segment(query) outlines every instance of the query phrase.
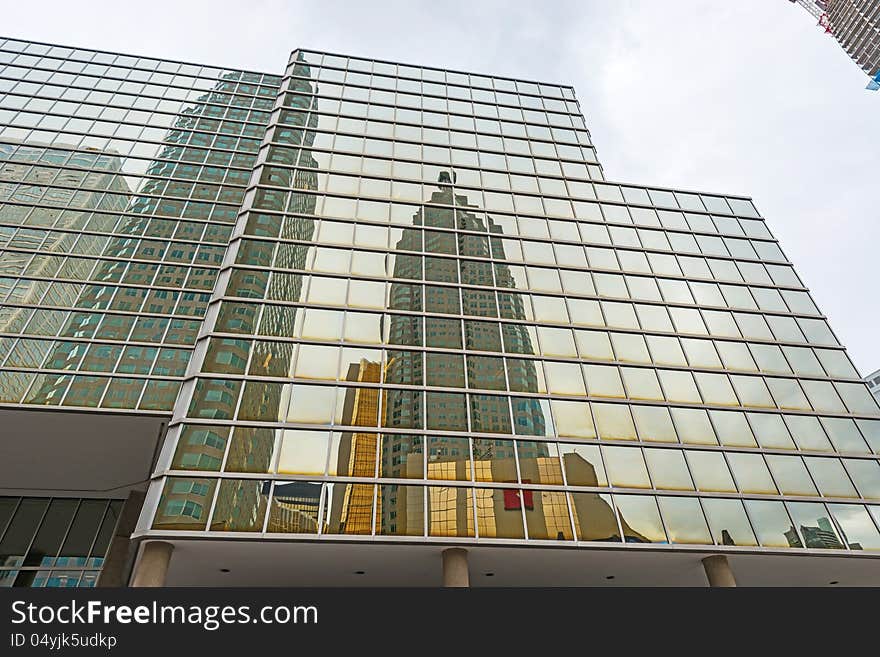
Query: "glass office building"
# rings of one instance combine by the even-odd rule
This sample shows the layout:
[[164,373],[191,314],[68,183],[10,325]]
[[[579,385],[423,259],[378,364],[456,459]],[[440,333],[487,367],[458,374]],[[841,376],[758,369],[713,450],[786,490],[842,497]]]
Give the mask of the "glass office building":
[[[491,576],[489,583],[649,583],[696,583],[701,557],[728,555],[740,580],[752,583],[871,583],[880,546],[880,409],[750,199],[606,181],[572,87],[296,50],[282,75],[244,72],[8,40],[0,44],[0,395],[4,412],[24,421],[67,410],[99,432],[108,418],[160,422],[140,517],[127,538],[173,546],[166,584],[432,584],[440,581],[439,554],[451,545],[469,550],[472,575]],[[22,577],[36,554],[19,527],[22,504],[49,503],[36,489],[0,507],[0,582],[51,583],[51,565]]]

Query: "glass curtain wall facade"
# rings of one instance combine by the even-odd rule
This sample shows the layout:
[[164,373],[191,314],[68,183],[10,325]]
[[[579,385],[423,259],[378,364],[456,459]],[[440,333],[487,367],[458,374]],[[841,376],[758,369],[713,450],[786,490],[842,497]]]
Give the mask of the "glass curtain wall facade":
[[[226,249],[277,91],[280,76],[229,70],[95,51],[0,39],[0,406],[11,408],[64,408],[105,413],[171,414]],[[0,585],[93,586],[109,543],[101,540],[72,554],[45,552],[41,543],[64,538],[67,507],[78,500],[1,497],[0,507],[11,515],[0,514],[0,570]],[[69,530],[74,535],[95,533],[91,516],[75,515]],[[45,567],[60,566],[81,569],[50,572]],[[34,454],[34,458],[51,459],[52,454]],[[114,512],[122,500],[110,502]]]
[[642,543],[749,548],[758,551],[880,550],[880,410],[750,199],[606,182],[572,87],[403,65],[309,51],[294,51],[283,75],[242,72],[0,39],[0,401],[2,405],[168,415],[170,424],[136,535],[151,537],[466,542],[538,545],[562,542],[635,548]]
[[783,549],[879,550],[880,420],[876,403],[749,199],[605,183],[572,88],[297,51],[286,72],[197,349],[192,374],[180,396],[144,530],[155,537],[185,532],[343,537],[458,539],[692,544]]
[[0,246],[2,250],[0,289],[0,403],[9,404],[171,412],[217,276],[277,90],[278,77],[75,49],[11,41],[0,42],[0,125]]

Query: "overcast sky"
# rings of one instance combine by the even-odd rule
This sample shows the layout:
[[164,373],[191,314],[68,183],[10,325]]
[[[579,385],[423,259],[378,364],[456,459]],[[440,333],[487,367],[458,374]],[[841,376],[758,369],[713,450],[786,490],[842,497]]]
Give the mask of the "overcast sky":
[[592,0],[528,2],[475,0],[394,1],[286,0],[141,1],[33,0],[3,3],[1,32],[6,36],[270,72],[282,71],[290,49],[305,47],[412,63],[573,84],[609,180],[751,196],[863,375],[880,367],[880,306],[876,289],[880,276],[880,175],[880,92],[865,92],[866,76],[804,10],[785,0]]

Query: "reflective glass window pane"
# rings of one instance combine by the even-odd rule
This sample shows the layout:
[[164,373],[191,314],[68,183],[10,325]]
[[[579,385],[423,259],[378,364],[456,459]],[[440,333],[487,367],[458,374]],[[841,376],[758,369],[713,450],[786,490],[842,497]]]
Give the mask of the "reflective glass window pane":
[[831,497],[857,497],[857,493],[846,472],[840,460],[833,458],[826,458],[805,456],[804,460],[811,475],[822,496]]
[[269,472],[271,466],[275,441],[275,431],[270,429],[247,427],[236,427],[233,432],[224,468],[228,472]]
[[227,479],[221,481],[211,521],[210,531],[259,532],[263,530],[263,524],[268,504],[270,481]]
[[767,463],[780,490],[783,494],[796,495],[818,495],[817,491],[801,458],[796,456],[768,455],[766,457]]
[[[867,421],[859,420],[854,423],[852,420],[844,418],[832,418],[822,417],[820,421],[835,449],[840,452],[847,453],[868,453],[868,449],[862,436],[869,437],[870,433],[865,433],[866,423],[876,422],[877,428],[880,429],[880,421]],[[880,430],[877,434],[878,440],[877,447],[880,447]]]
[[475,535],[475,527],[473,511],[474,496],[471,489],[460,487],[450,487],[430,486],[427,491],[427,514],[428,536],[471,537]]
[[782,502],[759,500],[745,500],[744,502],[748,514],[751,520],[760,545],[766,547],[803,547],[802,542]]
[[651,484],[641,449],[628,447],[607,446],[602,448],[602,452],[609,479],[612,486],[630,488],[650,488]]
[[620,541],[620,533],[610,495],[593,493],[568,493],[575,525],[575,529],[578,540],[587,541]]
[[525,538],[522,514],[522,509],[534,510],[534,498],[533,491],[527,491],[519,489],[488,489],[478,488],[474,490],[478,531],[480,537],[491,538]]
[[554,400],[550,402],[557,433],[561,437],[595,438],[596,434],[592,419],[589,404],[585,402]]
[[683,443],[696,444],[718,444],[706,410],[686,408],[673,408],[670,409],[679,437]]
[[571,486],[607,486],[608,484],[598,445],[583,445],[575,443],[559,443],[559,449],[565,472],[566,483]]
[[531,491],[533,505],[530,510],[527,504],[525,515],[529,539],[550,540],[573,540],[574,536],[565,492],[559,491],[537,491]]
[[377,496],[377,522],[376,531],[377,535],[402,536],[423,536],[425,531],[424,496],[425,489],[421,486],[413,486],[390,484],[379,486]]
[[638,405],[631,408],[640,439],[644,441],[678,443],[677,435],[668,409],[661,406],[650,406]]
[[329,433],[317,431],[285,430],[282,437],[277,470],[280,474],[296,474],[323,475],[326,469],[330,439]]
[[793,438],[799,449],[803,450],[824,451],[832,451],[832,447],[826,436],[818,419],[812,416],[791,416],[784,416],[785,421]]
[[645,495],[614,495],[614,503],[619,514],[625,542],[640,543],[667,543],[666,535],[654,497]]
[[267,527],[267,531],[281,533],[297,533],[316,534],[318,530],[318,524],[322,485],[316,482],[298,481],[275,482],[271,502]]
[[519,466],[520,478],[523,483],[558,484],[563,484],[562,468],[556,443],[547,442],[523,441],[516,441],[516,448]]
[[733,499],[702,498],[701,502],[709,524],[713,539],[717,545],[757,546],[758,544],[753,532],[741,501]]
[[763,457],[759,454],[732,452],[727,454],[728,462],[741,492],[747,493],[774,494],[778,492]]
[[659,496],[658,500],[663,518],[671,543],[702,544],[711,544],[712,540],[699,502],[696,498]]
[[[430,436],[426,437],[427,445],[427,479],[460,480],[468,481],[472,479],[471,464],[470,441],[465,437],[439,436]],[[488,469],[489,475],[491,481],[492,462],[496,453],[492,450],[488,450],[485,454],[481,454],[480,460],[484,462],[483,467]],[[509,460],[513,461],[512,454]]]
[[737,492],[725,460],[724,456],[721,452],[702,450],[685,450],[689,466],[698,490],[718,492]]
[[169,529],[202,530],[206,525],[216,483],[215,479],[193,479],[169,477],[166,481],[152,525],[152,529]]
[[775,414],[765,413],[747,413],[747,416],[760,446],[769,449],[794,449],[795,446],[781,416]]
[[861,459],[843,459],[843,464],[856,486],[861,496],[868,499],[880,499],[880,462],[875,460]]
[[682,451],[677,449],[645,448],[644,453],[654,487],[671,490],[695,490]]
[[842,532],[844,541],[847,547],[856,550],[880,550],[880,535],[870,516],[864,507],[860,505],[842,504],[829,504],[828,507]]
[[592,408],[599,437],[606,440],[637,440],[636,433],[629,406],[624,404],[593,403]]
[[788,502],[787,506],[807,548],[832,549],[843,549],[844,546],[831,519],[830,515],[823,504],[807,502]]
[[740,412],[711,410],[709,414],[716,433],[721,444],[727,446],[756,447],[757,445],[753,434],[744,414]]

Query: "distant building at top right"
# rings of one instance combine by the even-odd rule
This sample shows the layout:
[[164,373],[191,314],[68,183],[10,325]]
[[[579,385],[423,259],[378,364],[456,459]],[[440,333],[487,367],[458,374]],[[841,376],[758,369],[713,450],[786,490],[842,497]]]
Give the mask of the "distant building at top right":
[[880,400],[880,368],[878,370],[867,376],[865,380],[868,386],[870,391],[879,402]]
[[880,90],[880,0],[789,0],[793,3],[799,4],[816,17],[820,25],[839,42],[842,47],[850,56],[870,77],[868,88],[872,90]]

